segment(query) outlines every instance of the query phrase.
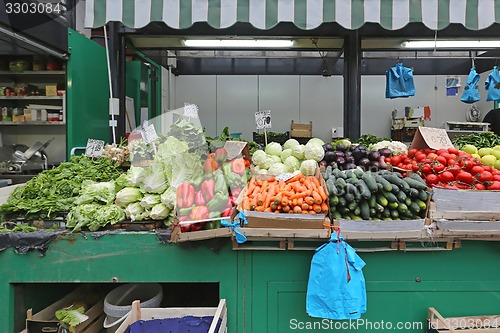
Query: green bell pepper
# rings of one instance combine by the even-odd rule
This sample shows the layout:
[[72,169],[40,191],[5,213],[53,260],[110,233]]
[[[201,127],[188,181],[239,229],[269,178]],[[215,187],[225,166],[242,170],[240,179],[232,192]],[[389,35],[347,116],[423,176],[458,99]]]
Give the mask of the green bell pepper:
[[221,173],[216,175],[215,179],[215,183],[214,192],[217,193],[227,194],[228,192],[228,184],[227,184],[224,176],[221,171]]
[[226,207],[228,200],[229,199],[227,194],[223,194],[219,192],[207,203],[207,206],[210,212],[220,212]]

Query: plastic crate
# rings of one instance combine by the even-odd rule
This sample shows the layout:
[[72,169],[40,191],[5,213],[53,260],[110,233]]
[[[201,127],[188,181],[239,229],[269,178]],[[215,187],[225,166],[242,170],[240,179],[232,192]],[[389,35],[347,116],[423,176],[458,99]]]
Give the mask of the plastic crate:
[[[281,144],[282,145],[290,138],[290,134],[288,130],[287,132],[283,133],[279,133],[269,132],[267,134],[267,139],[268,143],[272,142],[276,142]],[[258,144],[264,146],[265,146],[265,137],[264,133],[261,133],[253,132],[253,141]]]
[[417,127],[404,127],[401,129],[395,129],[391,130],[391,139],[403,142],[412,142],[417,129]]

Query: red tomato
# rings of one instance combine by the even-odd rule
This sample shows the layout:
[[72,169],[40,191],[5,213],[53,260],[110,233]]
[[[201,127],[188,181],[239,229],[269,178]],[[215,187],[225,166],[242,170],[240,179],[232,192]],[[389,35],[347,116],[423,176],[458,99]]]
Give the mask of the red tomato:
[[470,155],[470,154],[463,151],[460,151],[456,154],[459,156],[465,156],[469,157]]
[[429,185],[434,185],[438,183],[439,181],[439,179],[437,175],[433,174],[430,174],[425,177],[425,182]]
[[423,160],[427,157],[427,155],[422,153],[418,152],[415,157],[416,157],[417,162],[421,162]]
[[419,166],[416,164],[412,164],[412,169],[415,173],[416,172],[419,170]]
[[453,167],[457,162],[453,159],[448,159],[447,164],[448,166]]
[[393,166],[396,165],[400,164],[402,161],[401,157],[400,155],[396,155],[391,158],[391,162],[390,162]]
[[450,154],[449,158],[455,160],[457,159],[457,155],[455,154]]
[[445,166],[444,165],[440,163],[436,163],[432,168],[433,168],[434,172],[438,173],[442,172],[445,168]]
[[460,168],[448,168],[447,171],[451,172],[455,177],[463,170]]
[[439,179],[441,182],[446,183],[453,182],[455,179],[454,175],[450,172],[449,171],[445,171],[439,175]]
[[433,160],[437,158],[438,156],[437,154],[433,153],[429,153],[428,155],[427,153],[427,158],[431,160]]
[[448,161],[444,156],[438,156],[436,160],[443,165],[446,166]]
[[477,190],[485,190],[486,188],[483,184],[479,183],[477,183],[474,185],[474,189]]
[[427,148],[425,150],[424,148],[424,153],[428,155],[428,154],[433,153],[437,152],[436,151],[435,149]]
[[402,160],[404,160],[408,158],[408,154],[402,154],[400,155]]
[[470,190],[471,188],[471,186],[470,185],[462,184],[458,183],[460,184],[456,184],[456,187],[459,189]]
[[493,180],[493,176],[491,172],[487,171],[483,171],[485,172],[481,173],[477,179],[481,182],[488,182]]
[[493,177],[493,181],[500,181],[500,175],[498,174],[494,174]]
[[385,158],[385,162],[387,163],[391,163],[391,158],[387,157],[389,158]]
[[492,167],[487,165],[484,165],[482,166],[485,171],[492,172]]
[[448,148],[448,152],[451,154],[458,154],[458,152],[459,152],[457,148]]
[[417,154],[418,150],[414,148],[410,149],[408,152],[408,156],[415,156]]
[[425,174],[429,174],[432,170],[431,166],[427,164],[423,164],[425,165],[421,165],[421,171]]
[[473,178],[471,174],[465,171],[461,171],[463,172],[458,173],[458,175],[456,175],[456,180],[463,183],[468,184],[472,184],[474,179]]
[[485,169],[483,167],[479,166],[475,166],[471,168],[471,173],[474,175],[481,174]]
[[486,188],[489,190],[500,190],[500,182],[498,181],[493,181],[495,182],[491,182],[493,183]]
[[403,163],[407,164],[411,164],[412,163],[411,159],[407,158],[405,159],[404,159]]
[[448,151],[448,150],[444,148],[442,148],[437,151],[437,155],[443,156],[442,155],[449,152]]

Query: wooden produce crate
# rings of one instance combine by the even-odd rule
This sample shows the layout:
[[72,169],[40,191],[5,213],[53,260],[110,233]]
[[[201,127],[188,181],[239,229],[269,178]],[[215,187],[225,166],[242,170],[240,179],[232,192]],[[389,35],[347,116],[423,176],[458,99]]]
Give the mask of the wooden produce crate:
[[[137,300],[132,303],[132,310],[121,325],[118,328],[115,333],[124,333],[129,326],[135,322],[141,320],[145,321],[155,319],[180,318],[187,316],[201,317],[210,316],[214,316],[210,327],[207,333],[227,333],[227,308],[225,299],[221,299],[218,306],[213,308],[209,307],[203,308],[204,307],[196,308],[140,308],[140,302]],[[221,323],[218,330],[216,330],[219,320]]]
[[309,124],[301,124],[295,123],[293,119],[291,122],[291,137],[296,138],[294,137],[301,138],[312,138],[312,122],[311,120]]
[[356,220],[338,219],[336,222],[340,228],[343,236],[346,240],[385,240],[389,241],[393,240],[410,239],[428,239],[429,235],[425,229],[426,219],[406,220],[376,221],[368,220]]
[[[90,291],[88,286],[81,286],[61,299],[48,306],[39,312],[33,314],[32,309],[27,310],[26,329],[20,333],[56,332],[59,324],[55,316],[56,311],[72,304],[73,302],[81,300],[86,300]],[[85,313],[89,318],[75,328],[75,333],[100,333],[102,329],[105,316],[103,309],[105,295],[103,294],[98,302],[89,307]]]
[[435,308],[431,307],[428,311],[427,328],[427,333],[453,333],[457,332],[464,333],[500,333],[500,315],[471,316],[455,317],[450,317],[444,318]]
[[174,222],[172,229],[171,238],[171,242],[176,243],[180,243],[185,242],[206,240],[216,238],[227,238],[231,237],[232,233],[230,229],[222,227],[217,229],[185,232],[181,232],[179,224]]
[[239,228],[239,232],[240,232],[247,237],[247,241],[243,244],[238,244],[233,236],[233,250],[314,250],[320,245],[316,244],[311,246],[310,243],[326,242],[330,237],[327,229],[287,229],[265,228]]
[[438,228],[437,233],[445,237],[450,236],[464,238],[500,238],[500,207],[498,204],[500,201],[500,191],[483,191],[455,190],[440,188],[436,187],[434,190],[429,212],[429,218]]

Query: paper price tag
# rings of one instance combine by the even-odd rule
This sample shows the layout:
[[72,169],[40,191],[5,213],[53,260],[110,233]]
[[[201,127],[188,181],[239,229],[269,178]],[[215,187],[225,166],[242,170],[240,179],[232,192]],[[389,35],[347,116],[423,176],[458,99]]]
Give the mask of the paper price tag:
[[276,176],[275,179],[278,181],[285,181],[285,182],[290,179],[294,177],[296,175],[292,173],[284,173],[286,174],[281,174]]
[[257,111],[255,114],[255,120],[257,129],[271,128],[272,127],[271,122],[271,112],[270,110],[267,110],[263,111]]
[[434,149],[438,150],[442,148],[452,148],[453,144],[450,139],[445,129],[438,128],[424,127],[419,127],[410,148],[415,148],[419,149],[428,147]]
[[141,135],[145,143],[148,144],[158,139],[158,136],[156,132],[155,128],[153,124],[149,124],[151,125],[147,126],[142,130],[141,131]]
[[91,139],[89,138],[87,142],[85,153],[85,156],[90,157],[99,157],[102,155],[105,142],[102,140]]
[[227,141],[224,146],[224,148],[226,151],[228,156],[227,158],[228,160],[232,160],[242,155],[242,151],[245,147],[248,144],[245,142]]
[[198,116],[198,109],[197,105],[185,103],[184,106],[184,110],[183,114],[185,117],[192,118],[197,118]]

